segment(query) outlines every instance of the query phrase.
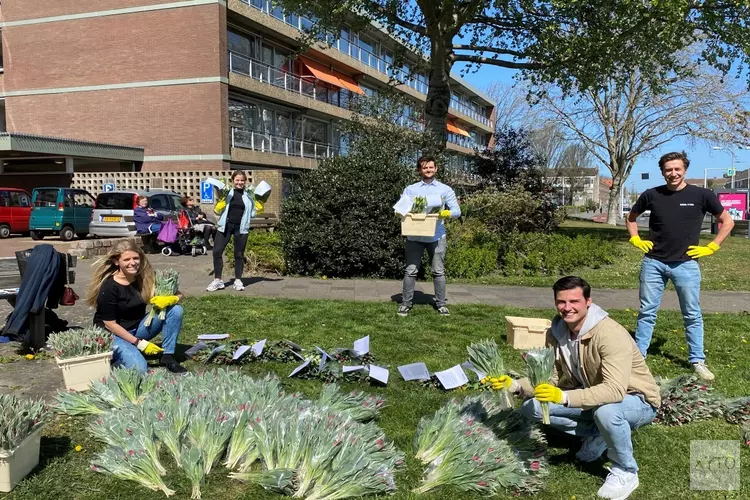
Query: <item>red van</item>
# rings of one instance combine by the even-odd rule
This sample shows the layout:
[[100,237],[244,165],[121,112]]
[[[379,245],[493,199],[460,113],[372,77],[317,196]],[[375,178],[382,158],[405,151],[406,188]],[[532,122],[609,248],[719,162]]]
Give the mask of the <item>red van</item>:
[[31,196],[24,190],[16,188],[12,188],[0,187],[0,238],[6,238],[12,233],[29,233],[29,223],[31,212]]

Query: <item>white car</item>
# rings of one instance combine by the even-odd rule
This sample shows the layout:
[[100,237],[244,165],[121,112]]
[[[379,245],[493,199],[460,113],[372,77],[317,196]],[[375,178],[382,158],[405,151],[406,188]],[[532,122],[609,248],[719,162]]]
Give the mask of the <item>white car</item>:
[[153,191],[145,192],[133,190],[121,190],[98,194],[96,199],[89,226],[89,235],[97,237],[121,237],[132,236],[136,234],[136,229],[133,215],[138,196],[143,194],[149,198],[149,206],[165,217],[184,208],[180,202],[180,195],[170,191]]

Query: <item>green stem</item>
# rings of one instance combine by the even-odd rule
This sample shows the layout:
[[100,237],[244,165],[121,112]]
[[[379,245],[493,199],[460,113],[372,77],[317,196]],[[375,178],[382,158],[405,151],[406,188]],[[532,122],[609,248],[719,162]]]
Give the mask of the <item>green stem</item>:
[[542,419],[543,424],[548,425],[550,425],[550,421],[549,408],[548,403],[544,402],[541,403],[542,414],[543,418]]

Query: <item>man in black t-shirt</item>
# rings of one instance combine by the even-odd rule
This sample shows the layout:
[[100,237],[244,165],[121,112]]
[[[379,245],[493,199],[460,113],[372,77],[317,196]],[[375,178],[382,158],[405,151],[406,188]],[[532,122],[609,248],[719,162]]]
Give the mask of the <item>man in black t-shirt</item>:
[[[677,293],[683,317],[688,347],[688,361],[692,364],[697,375],[704,380],[713,380],[714,376],[706,366],[703,345],[704,328],[699,298],[701,275],[699,264],[695,259],[711,255],[720,249],[720,245],[730,233],[734,224],[731,218],[712,191],[687,184],[684,180],[689,163],[686,153],[672,152],[661,157],[658,163],[667,185],[646,190],[639,198],[627,217],[626,224],[632,244],[646,253],[642,263],[640,278],[640,308],[636,331],[636,343],[644,357],[651,341],[657,313],[667,281],[672,280]],[[706,246],[699,246],[699,237],[703,220],[706,213],[714,215],[722,225],[715,239]],[[649,240],[642,240],[638,234],[637,217],[647,210],[651,211],[649,222]]]

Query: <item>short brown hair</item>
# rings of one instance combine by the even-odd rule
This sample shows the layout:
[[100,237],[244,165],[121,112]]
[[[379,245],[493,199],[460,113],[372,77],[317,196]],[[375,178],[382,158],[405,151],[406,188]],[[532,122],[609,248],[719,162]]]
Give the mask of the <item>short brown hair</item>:
[[231,179],[234,180],[237,176],[241,176],[243,177],[247,180],[248,177],[244,170],[235,170],[231,175]]
[[420,170],[423,164],[431,162],[436,164],[437,165],[436,161],[434,157],[430,155],[423,155],[418,158],[416,168],[418,170]]
[[138,197],[137,195],[136,203],[139,204],[142,199],[147,199],[148,201],[148,196],[143,195],[139,195]]
[[180,200],[181,206],[182,204],[185,208],[186,207],[188,202],[193,199],[189,196],[183,196]]
[[664,166],[667,162],[677,160],[682,160],[685,170],[687,170],[690,163],[686,151],[681,152],[671,152],[664,155],[660,158],[658,164],[661,171],[663,172]]

